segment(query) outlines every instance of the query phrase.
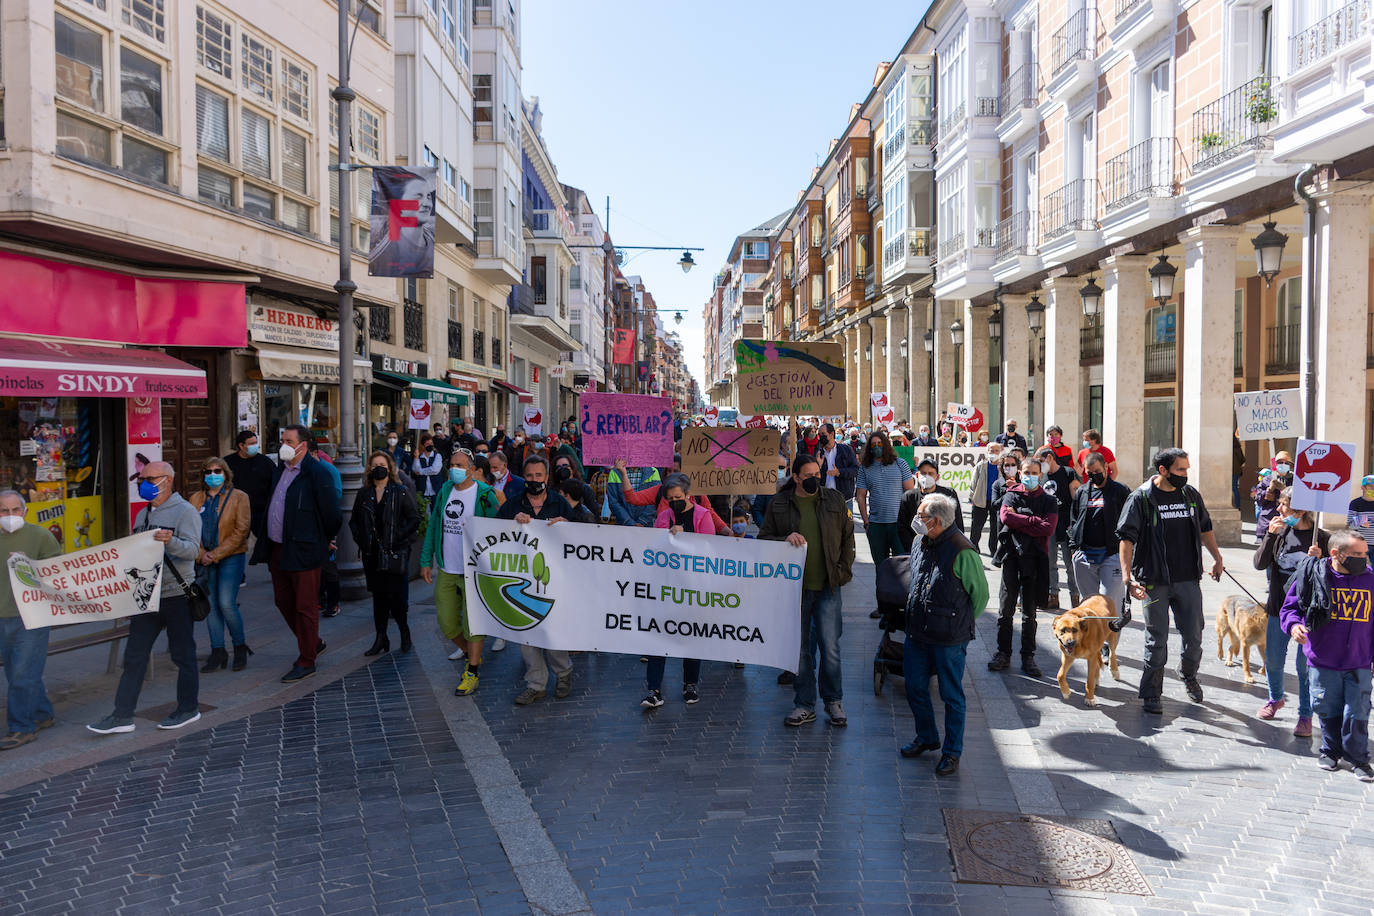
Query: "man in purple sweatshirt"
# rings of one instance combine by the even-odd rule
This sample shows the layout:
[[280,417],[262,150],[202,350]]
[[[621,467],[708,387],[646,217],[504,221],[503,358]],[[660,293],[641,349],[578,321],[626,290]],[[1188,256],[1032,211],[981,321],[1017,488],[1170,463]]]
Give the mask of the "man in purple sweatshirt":
[[1374,769],[1370,765],[1368,723],[1371,707],[1371,665],[1374,661],[1374,621],[1370,620],[1374,601],[1374,574],[1368,567],[1368,546],[1361,536],[1347,528],[1333,533],[1329,541],[1330,558],[1304,558],[1294,573],[1279,617],[1282,627],[1307,655],[1314,711],[1323,725],[1319,766],[1334,771],[1343,757],[1364,782],[1374,782]]

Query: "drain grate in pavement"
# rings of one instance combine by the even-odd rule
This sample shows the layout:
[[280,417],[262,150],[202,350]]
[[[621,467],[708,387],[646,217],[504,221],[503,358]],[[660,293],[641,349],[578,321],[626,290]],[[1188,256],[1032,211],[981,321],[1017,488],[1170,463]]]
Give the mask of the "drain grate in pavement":
[[1120,841],[1110,821],[960,809],[942,809],[959,882],[1020,886],[1049,887],[1151,896],[1151,888]]

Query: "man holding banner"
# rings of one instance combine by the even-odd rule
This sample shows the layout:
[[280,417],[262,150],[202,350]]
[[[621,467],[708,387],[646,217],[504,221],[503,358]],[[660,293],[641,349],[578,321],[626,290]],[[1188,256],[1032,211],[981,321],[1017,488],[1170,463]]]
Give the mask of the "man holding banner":
[[[113,714],[86,727],[99,735],[134,731],[133,717],[155,640],[165,627],[169,653],[178,670],[176,708],[157,727],[161,729],[178,729],[199,719],[198,673],[190,602],[176,575],[162,575],[158,610],[132,616],[125,646],[124,667],[117,689]],[[153,531],[153,538],[163,545],[163,573],[171,564],[183,582],[193,581],[195,561],[200,557],[202,524],[199,513],[173,489],[174,469],[167,462],[152,462],[140,471],[139,495],[149,502],[137,515],[134,532]]]
[[[14,749],[35,740],[37,731],[54,725],[54,712],[43,683],[50,627],[25,628],[7,572],[0,578],[0,661],[3,665],[7,682],[6,716],[7,735],[0,740],[0,750]],[[27,523],[25,517],[27,506],[22,496],[15,490],[0,491],[0,562],[7,566],[10,554],[21,553],[36,562],[61,555],[61,547],[46,527]]]

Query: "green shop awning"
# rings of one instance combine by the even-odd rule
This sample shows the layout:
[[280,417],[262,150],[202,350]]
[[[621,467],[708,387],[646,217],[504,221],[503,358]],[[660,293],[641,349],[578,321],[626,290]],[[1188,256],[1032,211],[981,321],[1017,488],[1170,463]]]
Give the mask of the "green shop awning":
[[412,397],[426,399],[432,402],[465,407],[469,402],[467,393],[457,388],[442,382],[399,373],[376,371],[375,375],[398,381],[412,391]]

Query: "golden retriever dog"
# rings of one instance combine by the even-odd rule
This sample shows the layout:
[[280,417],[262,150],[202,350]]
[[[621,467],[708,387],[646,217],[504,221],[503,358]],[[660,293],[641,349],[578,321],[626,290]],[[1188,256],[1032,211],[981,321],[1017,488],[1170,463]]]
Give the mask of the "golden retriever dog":
[[[1249,598],[1240,596],[1228,596],[1222,600],[1216,619],[1216,627],[1218,642],[1218,658],[1223,659],[1227,667],[1235,667],[1238,655],[1246,683],[1254,684],[1249,664],[1250,647],[1257,647],[1261,673],[1265,672],[1264,666],[1267,626],[1267,616],[1266,609]],[[1229,651],[1224,651],[1224,646],[1229,636]]]
[[1088,670],[1085,686],[1085,702],[1089,707],[1096,706],[1095,693],[1103,661],[1102,649],[1105,644],[1109,650],[1109,666],[1114,679],[1121,681],[1116,652],[1119,634],[1110,629],[1109,622],[1117,617],[1117,611],[1111,599],[1101,595],[1091,595],[1082,604],[1057,616],[1052,623],[1053,633],[1059,645],[1062,659],[1057,678],[1063,698],[1068,699],[1071,694],[1066,675],[1075,659],[1085,659]]

